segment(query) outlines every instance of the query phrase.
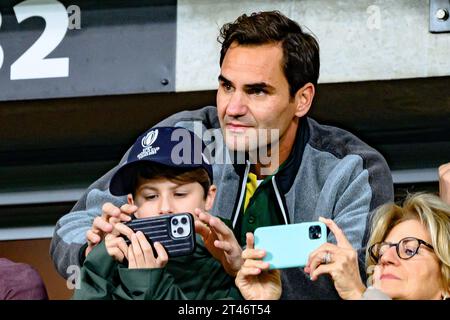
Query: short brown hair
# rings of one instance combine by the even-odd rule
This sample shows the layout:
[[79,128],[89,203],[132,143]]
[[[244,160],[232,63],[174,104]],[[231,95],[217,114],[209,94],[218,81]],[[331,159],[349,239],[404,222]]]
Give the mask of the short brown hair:
[[133,177],[133,186],[132,195],[135,197],[139,177],[146,179],[152,179],[165,178],[175,183],[184,184],[198,182],[202,187],[204,191],[204,200],[207,197],[209,189],[212,183],[206,170],[202,168],[192,168],[174,167],[148,162],[139,162],[134,166],[132,171]]
[[218,40],[222,45],[220,59],[220,65],[221,67],[226,53],[231,44],[236,41],[239,45],[259,45],[271,43],[281,43],[283,51],[282,69],[289,84],[290,97],[294,97],[296,92],[307,83],[317,84],[319,75],[320,63],[318,42],[313,36],[303,31],[299,24],[283,15],[278,11],[270,11],[266,12],[253,13],[249,16],[244,14],[237,18],[234,22],[225,24],[221,29]]

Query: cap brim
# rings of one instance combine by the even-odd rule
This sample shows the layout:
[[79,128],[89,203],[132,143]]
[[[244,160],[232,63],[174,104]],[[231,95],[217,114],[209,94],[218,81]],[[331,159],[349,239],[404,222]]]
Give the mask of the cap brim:
[[135,175],[134,171],[137,164],[145,162],[166,165],[168,164],[163,161],[159,161],[151,160],[142,159],[144,160],[135,161],[128,163],[124,164],[121,168],[119,168],[113,176],[110,181],[109,190],[112,195],[119,196],[127,195],[133,192],[135,187],[134,182],[135,184]]
[[120,168],[116,172],[113,176],[110,181],[109,190],[112,195],[119,196],[129,195],[127,194],[133,193],[135,186],[135,166],[140,163],[153,163],[175,168],[202,168],[206,170],[210,179],[212,184],[213,177],[211,170],[208,170],[205,166],[198,164],[199,165],[185,164],[178,164],[176,165],[171,162],[164,159],[157,160],[153,159],[151,160],[144,159],[135,161],[125,164]]

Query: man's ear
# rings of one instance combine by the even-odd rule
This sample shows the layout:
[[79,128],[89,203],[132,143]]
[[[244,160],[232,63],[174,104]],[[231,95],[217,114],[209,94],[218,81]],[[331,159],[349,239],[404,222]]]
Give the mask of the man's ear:
[[315,86],[311,83],[307,83],[301,88],[297,91],[294,97],[294,100],[296,108],[295,115],[300,118],[301,117],[305,116],[308,112],[312,104],[315,93]]
[[128,204],[134,205],[134,200],[132,194],[128,194],[127,196],[127,200]]
[[211,185],[208,191],[207,197],[206,198],[205,209],[206,211],[210,211],[212,209],[214,202],[214,201],[216,194],[217,189],[215,185]]

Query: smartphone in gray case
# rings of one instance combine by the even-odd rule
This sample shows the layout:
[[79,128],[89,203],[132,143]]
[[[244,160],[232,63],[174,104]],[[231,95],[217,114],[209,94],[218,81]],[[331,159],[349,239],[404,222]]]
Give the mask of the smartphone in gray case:
[[[193,253],[195,249],[195,240],[194,217],[189,213],[180,213],[176,214],[168,214],[147,218],[134,219],[124,224],[130,227],[135,233],[139,231],[143,232],[151,245],[156,257],[156,252],[153,246],[153,242],[158,242],[163,245],[169,257],[185,256]],[[130,243],[129,239],[125,237],[126,243]]]

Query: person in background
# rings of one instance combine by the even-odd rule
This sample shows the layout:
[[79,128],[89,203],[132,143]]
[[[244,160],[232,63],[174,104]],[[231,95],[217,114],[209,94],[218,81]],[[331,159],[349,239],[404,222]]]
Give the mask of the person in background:
[[43,281],[39,274],[34,268],[27,264],[14,262],[5,258],[0,258],[0,300],[47,300],[48,298],[47,292]]

